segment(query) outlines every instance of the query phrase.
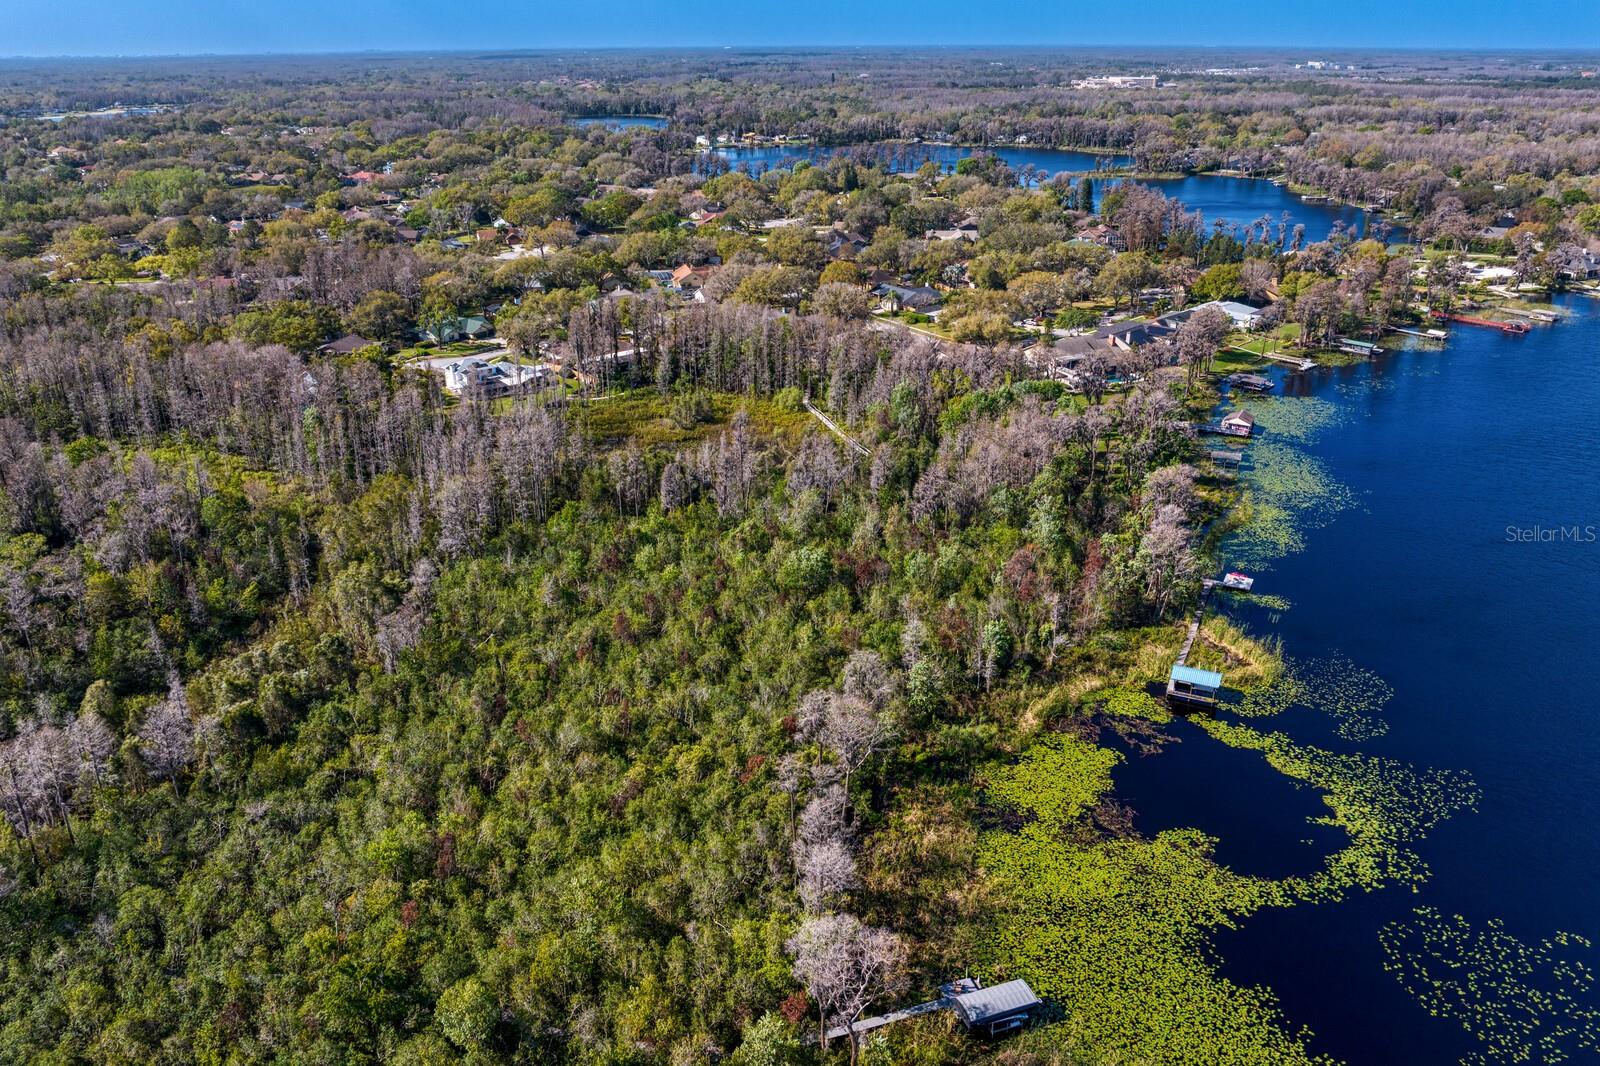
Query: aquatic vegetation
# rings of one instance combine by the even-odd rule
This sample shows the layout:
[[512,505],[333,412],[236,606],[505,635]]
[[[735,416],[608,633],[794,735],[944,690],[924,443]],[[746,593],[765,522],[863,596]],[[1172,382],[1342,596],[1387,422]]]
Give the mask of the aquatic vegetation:
[[1253,604],[1264,608],[1272,612],[1279,613],[1289,610],[1292,606],[1291,601],[1280,595],[1257,593],[1251,593],[1235,594],[1241,602]]
[[1270,717],[1281,713],[1290,707],[1304,702],[1304,686],[1287,661],[1278,675],[1265,684],[1244,690],[1241,701],[1229,705],[1230,710],[1244,717]]
[[1420,768],[1395,760],[1361,753],[1338,753],[1297,742],[1281,732],[1263,733],[1248,726],[1200,718],[1196,722],[1215,739],[1235,747],[1261,751],[1276,771],[1321,790],[1330,812],[1326,821],[1350,834],[1350,845],[1330,857],[1324,869],[1310,876],[1277,882],[1287,895],[1304,900],[1337,899],[1353,888],[1372,890],[1386,883],[1419,884],[1429,876],[1426,864],[1410,846],[1444,820],[1475,805],[1481,795],[1470,775],[1462,771]]
[[1432,1016],[1456,1019],[1482,1046],[1463,1063],[1554,1063],[1566,1061],[1578,1052],[1600,1053],[1600,1002],[1592,966],[1586,959],[1593,945],[1587,938],[1563,932],[1530,945],[1506,931],[1503,921],[1494,918],[1478,928],[1461,915],[1446,916],[1433,907],[1419,907],[1413,920],[1391,922],[1379,934],[1387,960],[1385,967]]
[[1229,563],[1262,569],[1275,560],[1304,549],[1304,532],[1325,525],[1334,515],[1356,504],[1353,492],[1330,475],[1325,465],[1298,447],[1264,440],[1254,445],[1255,466],[1244,475],[1247,502],[1241,512],[1241,525],[1224,545]]
[[1384,735],[1388,730],[1388,723],[1376,716],[1393,696],[1394,690],[1379,675],[1356,664],[1345,656],[1340,656],[1296,662],[1291,668],[1300,679],[1303,690],[1301,700],[1314,710],[1330,715],[1336,720],[1338,734],[1348,740],[1365,740]]
[[1252,396],[1244,400],[1243,406],[1250,411],[1258,427],[1274,438],[1289,439],[1304,443],[1313,440],[1321,433],[1349,421],[1351,416],[1347,406],[1317,397],[1297,396],[1293,397]]
[[1378,716],[1395,692],[1378,674],[1358,665],[1343,655],[1330,657],[1304,660],[1283,659],[1281,672],[1266,683],[1244,689],[1242,698],[1229,708],[1244,717],[1266,717],[1278,714],[1292,706],[1301,706],[1334,719],[1338,736],[1353,741],[1373,739],[1388,732],[1388,723]]
[[979,860],[1007,904],[990,941],[990,977],[1025,976],[1039,993],[1061,1004],[1067,1016],[1054,1027],[1067,1041],[1107,1054],[1125,1054],[1152,1062],[1314,1062],[1302,1040],[1288,1031],[1269,992],[1235,985],[1218,976],[1203,955],[1205,930],[1230,923],[1259,895],[1257,881],[1240,877],[1210,860],[1211,840],[1193,829],[1163,833],[1153,840],[1133,838],[1078,844],[1069,839],[1076,819],[1086,810],[1097,782],[1109,785],[1109,769],[1121,757],[1065,735],[1036,746],[1044,753],[1004,771],[990,785],[991,794],[1011,796],[1038,816],[1015,833],[993,831],[980,838]]
[[1160,723],[1170,722],[1171,714],[1163,705],[1144,690],[1123,687],[1109,690],[1099,695],[1104,699],[1103,711],[1107,714],[1122,716],[1141,717]]
[[[1441,820],[1475,801],[1477,791],[1465,774],[1412,768],[1392,760],[1324,751],[1242,725],[1197,719],[1211,738],[1238,748],[1259,751],[1278,772],[1323,791],[1329,811],[1325,821],[1346,831],[1350,841],[1312,875],[1277,880],[1239,875],[1213,861],[1214,840],[1197,830],[1168,831],[1150,839],[1083,840],[1076,832],[1120,757],[1073,736],[1055,736],[1032,747],[1015,765],[998,770],[987,784],[990,796],[1036,816],[1016,832],[988,831],[979,840],[979,862],[1005,906],[995,921],[988,963],[993,977],[1022,977],[1065,1009],[1061,1036],[1101,1054],[1153,1062],[1288,1063],[1320,1061],[1306,1047],[1307,1033],[1291,1031],[1268,989],[1238,986],[1218,974],[1203,949],[1208,930],[1230,926],[1262,907],[1337,900],[1349,892],[1398,883],[1417,886],[1429,871],[1410,845]],[[1140,705],[1144,692],[1111,690],[1104,701],[1126,713]],[[1281,676],[1263,688],[1285,685]]]
[[990,798],[1019,810],[1031,810],[1042,821],[1057,825],[1066,824],[1093,805],[1111,786],[1111,770],[1121,759],[1115,752],[1081,743],[1070,737],[1062,735],[1046,738],[1029,748],[1008,771],[992,780],[988,788]]

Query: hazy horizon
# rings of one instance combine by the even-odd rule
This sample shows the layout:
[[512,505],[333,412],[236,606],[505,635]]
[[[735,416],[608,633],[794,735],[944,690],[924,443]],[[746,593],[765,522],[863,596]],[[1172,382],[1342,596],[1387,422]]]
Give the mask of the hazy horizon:
[[1332,14],[1325,9],[1260,0],[1233,0],[1200,8],[1173,0],[1158,0],[1118,10],[1071,8],[1041,0],[1020,0],[999,12],[938,0],[920,5],[913,20],[861,21],[861,7],[839,0],[821,0],[807,10],[803,29],[796,30],[790,7],[766,0],[708,17],[632,0],[612,0],[602,26],[592,10],[511,0],[481,0],[445,5],[433,0],[353,0],[336,8],[290,0],[269,7],[240,1],[153,0],[136,8],[109,0],[59,0],[46,4],[0,0],[10,26],[0,57],[16,59],[306,55],[613,49],[1020,47],[1024,48],[1274,48],[1320,50],[1537,51],[1585,52],[1570,42],[1600,39],[1600,7],[1577,8],[1547,0],[1522,5],[1510,16],[1503,4],[1489,0],[1351,0]]

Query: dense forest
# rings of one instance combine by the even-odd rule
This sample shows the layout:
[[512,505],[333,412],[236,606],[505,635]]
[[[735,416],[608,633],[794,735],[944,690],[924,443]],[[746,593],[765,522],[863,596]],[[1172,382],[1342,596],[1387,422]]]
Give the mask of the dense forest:
[[[1247,73],[1173,76],[1147,93],[1112,96],[1069,87],[1073,76],[1142,65],[1027,53],[954,52],[946,63],[781,51],[761,56],[494,56],[0,65],[0,1062],[1004,1063],[1317,1062],[1263,990],[1231,985],[1206,961],[1204,934],[1256,910],[1425,876],[1407,844],[1471,798],[1469,783],[1302,748],[1242,724],[1205,727],[1321,793],[1348,844],[1317,874],[1278,882],[1232,874],[1193,830],[1140,837],[1110,793],[1110,768],[1167,713],[1146,691],[1167,669],[1223,535],[1253,513],[1194,433],[1216,407],[1230,319],[1206,306],[1149,343],[1117,346],[1095,332],[1207,301],[1252,300],[1264,329],[1313,349],[1483,295],[1468,268],[1491,261],[1530,290],[1585,280],[1600,226],[1600,101],[1560,56],[1511,75],[1469,58],[1373,57],[1363,78],[1321,79],[1260,56]],[[1132,176],[1223,169],[1276,176],[1408,223],[1414,245],[1262,220],[1215,226]],[[939,1013],[862,1040],[817,1037],[868,1012],[934,998],[944,981],[1027,977],[1047,1003],[1038,1024],[1011,1041],[976,1039]],[[895,165],[912,138],[989,146],[1018,139],[1131,155],[1118,174],[1032,175],[981,154],[951,169]],[[1225,662],[1252,715],[1281,710],[1290,683],[1275,647],[1214,619],[1197,655]],[[751,173],[696,150],[696,138],[746,134],[841,148],[819,164]],[[495,389],[449,376],[475,356],[516,383]],[[670,115],[661,129],[574,125],[578,117]]]

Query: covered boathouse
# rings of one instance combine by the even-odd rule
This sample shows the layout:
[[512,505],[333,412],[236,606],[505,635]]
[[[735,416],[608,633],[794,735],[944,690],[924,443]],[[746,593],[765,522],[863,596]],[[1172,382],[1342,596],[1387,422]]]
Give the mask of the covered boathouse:
[[961,992],[951,997],[954,1010],[967,1029],[993,1036],[1022,1027],[1042,1004],[1026,981],[1018,979],[990,987]]
[[1189,704],[1214,705],[1217,701],[1223,678],[1221,673],[1191,667],[1180,663],[1172,666],[1166,690],[1167,699]]

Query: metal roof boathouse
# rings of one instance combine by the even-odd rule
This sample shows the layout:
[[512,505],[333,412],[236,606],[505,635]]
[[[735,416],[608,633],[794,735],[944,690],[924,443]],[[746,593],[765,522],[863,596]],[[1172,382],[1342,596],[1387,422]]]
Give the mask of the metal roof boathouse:
[[1171,668],[1166,693],[1169,699],[1187,703],[1212,705],[1216,703],[1223,679],[1222,673],[1187,666],[1180,663]]
[[1043,1004],[1024,980],[1012,980],[986,989],[978,979],[962,977],[940,986],[940,998],[878,1016],[859,1019],[850,1024],[833,1027],[826,1032],[826,1038],[830,1040],[853,1034],[857,1037],[910,1018],[945,1010],[953,1011],[970,1032],[990,1036],[1000,1035],[1023,1027]]
[[970,1030],[996,1035],[1022,1027],[1042,1004],[1026,981],[1017,979],[994,986],[961,993],[952,997],[955,1011],[965,1026]]

